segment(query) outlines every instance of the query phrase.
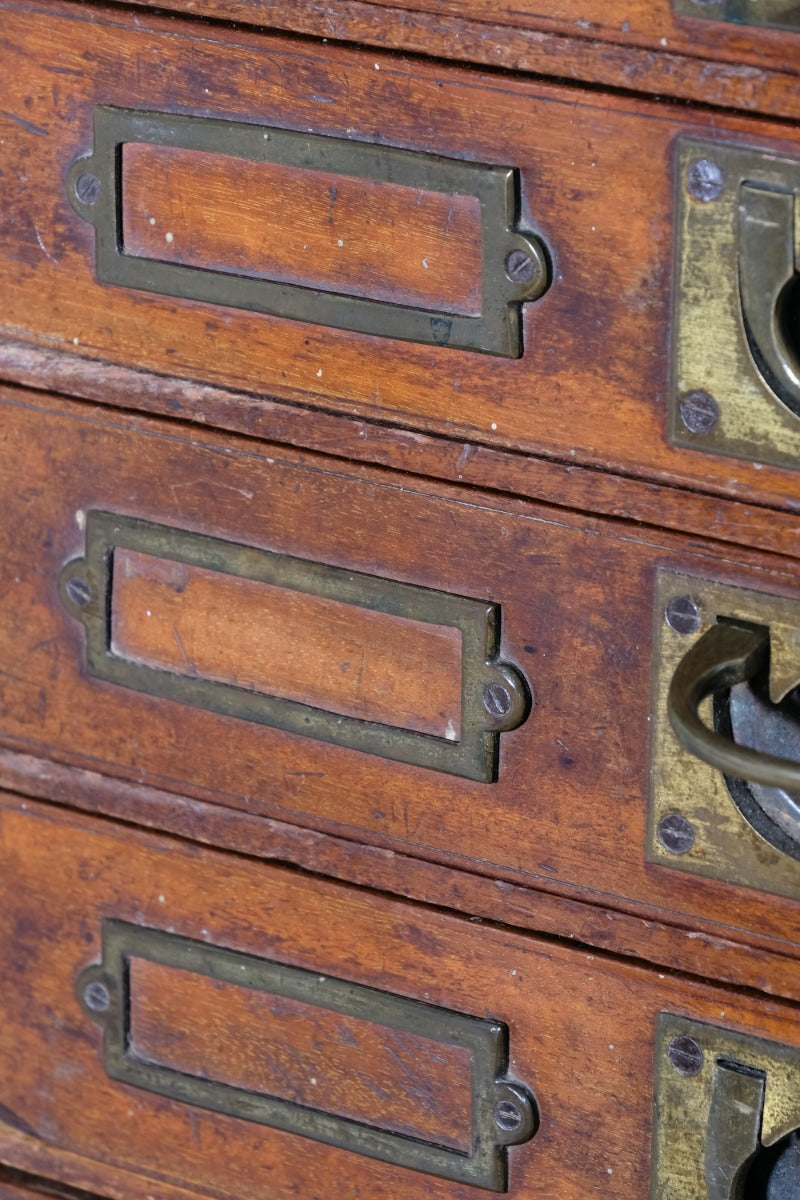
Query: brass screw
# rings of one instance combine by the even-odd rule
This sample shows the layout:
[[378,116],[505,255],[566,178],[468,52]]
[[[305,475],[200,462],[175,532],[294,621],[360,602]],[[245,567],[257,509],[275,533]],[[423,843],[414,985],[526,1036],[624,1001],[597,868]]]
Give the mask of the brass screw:
[[512,697],[509,691],[504,685],[497,683],[491,683],[484,689],[483,702],[485,709],[490,716],[497,718],[507,715],[512,706]]
[[664,613],[666,622],[671,629],[678,634],[685,635],[693,634],[699,631],[702,623],[702,615],[700,607],[691,595],[682,595],[671,598],[667,604]]
[[686,1076],[695,1076],[701,1071],[704,1059],[704,1054],[700,1045],[692,1038],[687,1035],[677,1035],[670,1043],[667,1050],[667,1055],[671,1064],[679,1074]]
[[75,192],[78,200],[87,205],[92,206],[96,204],[100,196],[101,187],[99,179],[93,174],[87,172],[80,175],[75,182]]
[[110,994],[106,985],[97,979],[87,984],[83,994],[85,1004],[88,1009],[94,1012],[103,1012],[107,1011],[110,1005]]
[[502,1100],[495,1106],[493,1114],[494,1121],[497,1128],[507,1133],[514,1132],[519,1129],[522,1124],[522,1115],[517,1105],[510,1100]]
[[88,581],[79,576],[73,576],[67,582],[65,586],[65,590],[68,597],[72,603],[79,607],[84,607],[90,602],[92,595],[91,587]]
[[704,204],[718,199],[724,188],[724,177],[720,168],[713,160],[706,158],[693,159],[689,166],[687,176],[687,185],[690,196]]
[[702,390],[694,390],[681,397],[679,404],[679,409],[681,420],[687,430],[696,434],[707,434],[713,430],[718,423],[720,414],[717,402],[709,393]]
[[664,847],[672,854],[681,855],[688,853],[694,845],[695,835],[694,829],[690,822],[680,813],[674,812],[665,816],[660,822],[658,828],[658,837]]

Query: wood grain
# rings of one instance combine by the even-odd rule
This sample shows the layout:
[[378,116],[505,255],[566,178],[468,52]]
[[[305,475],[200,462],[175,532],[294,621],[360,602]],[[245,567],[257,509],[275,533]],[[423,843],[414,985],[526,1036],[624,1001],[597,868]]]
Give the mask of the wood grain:
[[[664,1009],[787,1043],[796,1037],[796,1008],[655,972],[419,907],[270,867],[20,801],[6,794],[2,800],[0,955],[5,1012],[0,1031],[0,1067],[7,1118],[0,1125],[0,1154],[11,1163],[34,1153],[67,1176],[75,1174],[77,1158],[94,1161],[95,1176],[116,1196],[175,1195],[176,1180],[202,1194],[242,1198],[349,1195],[354,1200],[394,1200],[400,1191],[411,1200],[467,1200],[473,1189],[374,1162],[294,1136],[174,1103],[107,1078],[102,1064],[102,1033],[79,1007],[72,990],[79,971],[98,960],[101,919],[111,916],[346,979],[464,1013],[491,1017],[508,1025],[512,1075],[534,1089],[542,1118],[536,1138],[510,1152],[510,1200],[528,1198],[544,1178],[559,1200],[575,1200],[597,1192],[616,1200],[646,1194],[649,1171],[656,1016]],[[370,1064],[354,1057],[354,1072]]]
[[126,254],[231,274],[241,274],[393,303],[472,315],[480,314],[482,270],[480,203],[476,197],[445,194],[317,170],[295,168],[194,151],[130,143],[122,152],[122,232]]
[[175,673],[214,680],[353,717],[443,737],[458,738],[461,726],[462,648],[460,631],[284,588],[118,548],[115,552],[111,604],[112,650],[124,659]]
[[177,0],[129,0],[141,6],[298,32],[303,34],[413,52],[564,79],[581,80],[620,90],[672,97],[777,116],[796,117],[800,112],[796,48],[793,36],[786,32],[699,19],[676,18],[668,0],[636,0],[632,3],[572,0],[557,4],[498,4],[485,0],[468,3],[418,3],[411,11],[396,0],[364,3],[359,0],[336,0],[322,8],[314,0]]
[[[0,501],[6,514],[0,585],[7,598],[0,636],[2,739],[7,746],[181,793],[222,806],[310,827],[533,887],[580,889],[589,900],[625,911],[647,911],[665,923],[704,928],[725,940],[746,941],[756,935],[781,941],[787,955],[800,955],[797,903],[682,874],[643,863],[648,778],[654,579],[660,567],[796,598],[799,563],[679,537],[464,489],[420,484],[376,469],[351,472],[305,453],[270,450],[244,440],[3,389],[0,451]],[[494,602],[501,607],[501,655],[525,672],[537,701],[523,727],[502,735],[497,784],[473,783],[168,701],[92,679],[85,674],[83,629],[57,600],[56,581],[63,563],[84,553],[83,520],[89,508],[115,511],[337,566]]]
[[[5,179],[6,237],[0,280],[8,295],[3,324],[7,335],[100,361],[112,360],[163,374],[213,383],[502,448],[530,452],[748,499],[754,492],[787,511],[800,500],[800,476],[789,470],[757,470],[752,463],[669,447],[665,441],[674,142],[679,133],[707,134],[798,151],[798,128],[651,103],[388,57],[377,65],[375,55],[217,29],[211,42],[205,28],[144,15],[136,29],[116,14],[54,6],[43,12],[6,10],[8,106],[3,135],[10,157],[28,163],[23,193]],[[154,106],[299,128],[370,142],[377,136],[391,144],[520,169],[522,223],[540,231],[553,253],[555,282],[544,298],[526,307],[525,353],[519,361],[401,343],[98,285],[93,276],[93,231],[70,210],[61,182],[68,163],[91,147],[93,103]],[[72,73],[59,78],[57,102],[45,78],[53,64]],[[98,63],[87,73],[84,54],[90,38]]]

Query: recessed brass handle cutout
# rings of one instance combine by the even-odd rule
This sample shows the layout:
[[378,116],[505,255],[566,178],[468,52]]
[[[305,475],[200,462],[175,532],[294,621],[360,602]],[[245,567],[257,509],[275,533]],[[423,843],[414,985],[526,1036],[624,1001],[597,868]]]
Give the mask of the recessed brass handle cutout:
[[765,753],[737,743],[708,728],[699,716],[698,708],[703,700],[739,684],[750,682],[769,661],[769,629],[724,621],[711,627],[691,648],[682,659],[673,677],[668,696],[668,711],[672,727],[684,747],[703,761],[730,776],[776,788],[800,789],[800,763]]

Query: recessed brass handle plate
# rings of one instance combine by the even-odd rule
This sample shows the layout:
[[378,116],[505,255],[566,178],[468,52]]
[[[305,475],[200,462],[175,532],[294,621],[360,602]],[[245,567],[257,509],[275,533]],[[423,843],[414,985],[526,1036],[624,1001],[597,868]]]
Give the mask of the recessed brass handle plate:
[[[515,168],[480,164],[392,147],[248,123],[181,114],[136,111],[100,105],[94,109],[94,150],[73,163],[66,178],[67,194],[76,213],[95,227],[95,272],[99,281],[178,298],[231,307],[363,333],[514,358],[523,354],[520,303],[538,298],[549,284],[546,253],[538,236],[518,228],[519,171]],[[342,176],[446,195],[474,197],[479,202],[482,268],[480,312],[476,315],[390,303],[365,294],[346,294],[309,281],[308,285],[126,254],[123,231],[122,151],[129,144],[175,148],[322,173],[333,181]]]
[[[118,514],[91,509],[85,516],[86,556],[66,563],[59,577],[59,593],[66,608],[86,629],[86,668],[91,677],[159,697],[402,762],[486,782],[497,779],[500,733],[521,725],[530,710],[530,691],[519,670],[499,658],[500,607],[495,604],[343,569]],[[459,734],[441,736],[348,715],[212,678],[190,668],[182,672],[160,668],[115,651],[114,563],[117,550],[149,555],[162,564],[182,564],[211,572],[214,579],[241,579],[285,589],[287,607],[299,592],[352,606],[354,617],[359,609],[390,614],[403,620],[460,631],[461,644]],[[303,654],[303,647],[287,645],[285,655]]]
[[[533,1096],[524,1086],[508,1079],[509,1043],[507,1026],[497,1021],[474,1017],[409,998],[163,931],[108,918],[102,925],[102,962],[84,969],[76,979],[76,995],[86,1014],[103,1028],[103,1063],[109,1078],[179,1102],[321,1141],[368,1157],[496,1192],[508,1190],[507,1147],[528,1141],[536,1132],[537,1112]],[[137,1054],[134,1033],[138,998],[132,982],[136,960],[172,969],[188,984],[198,977],[307,1006],[310,1011],[329,1012],[419,1039],[419,1055],[430,1072],[436,1073],[436,1045],[467,1051],[471,1084],[469,1094],[452,1096],[452,1103],[463,1112],[470,1151],[466,1152],[344,1116],[321,1105],[316,1107],[180,1070]],[[186,1037],[182,1013],[176,1011],[174,1037]],[[197,1036],[213,1037],[213,1028]]]
[[702,18],[744,25],[791,30],[800,30],[800,5],[792,0],[673,0],[676,14],[680,16]]
[[674,444],[796,469],[800,464],[800,319],[797,314],[800,291],[800,161],[767,151],[683,136],[677,143],[674,293],[668,437]]
[[[800,605],[792,600],[663,569],[657,576],[654,611],[651,764],[646,855],[650,862],[792,898],[800,898],[800,842],[797,837],[797,808],[788,795],[767,790],[775,784],[774,765],[742,753],[739,764],[716,758],[716,751],[730,749],[731,729],[719,729],[710,692],[737,685],[740,675],[749,677],[769,659],[769,702],[779,703],[800,683]],[[762,766],[769,777],[764,791],[757,782],[739,785],[731,777],[741,766],[752,781]],[[793,766],[788,767],[778,786],[792,787]],[[681,739],[672,728],[675,714],[685,736]],[[776,811],[785,799],[785,812]],[[712,740],[704,742],[703,728]],[[683,624],[674,614],[684,613]]]
[[[664,1012],[658,1018],[656,1045],[656,1089],[654,1109],[653,1162],[650,1200],[739,1200],[751,1196],[774,1195],[758,1189],[746,1190],[747,1173],[767,1148],[776,1147],[800,1126],[800,1053],[798,1049]],[[794,1187],[773,1194],[794,1196],[800,1180],[795,1176]]]

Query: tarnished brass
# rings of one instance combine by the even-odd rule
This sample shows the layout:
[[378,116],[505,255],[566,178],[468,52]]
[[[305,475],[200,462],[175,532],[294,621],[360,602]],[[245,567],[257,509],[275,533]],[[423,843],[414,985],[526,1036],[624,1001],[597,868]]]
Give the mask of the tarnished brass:
[[[800,1050],[664,1012],[658,1018],[656,1045],[656,1085],[654,1111],[653,1158],[650,1200],[746,1200],[752,1194],[746,1184],[748,1171],[756,1158],[800,1126]],[[692,1040],[703,1063],[698,1071],[690,1073],[681,1070],[670,1050],[679,1038]],[[798,1192],[786,1191],[787,1200]]]
[[[787,467],[800,467],[800,322],[797,317],[800,288],[800,161],[771,152],[692,138],[682,138],[678,141],[676,178],[675,275],[671,376],[669,392],[669,439],[675,444]],[[699,426],[681,418],[687,402],[697,395],[713,398],[719,417]]]
[[[708,697],[708,679],[736,695],[736,672],[749,676],[766,666],[765,654],[769,655],[768,695],[764,699],[765,707],[784,701],[800,681],[800,605],[795,601],[665,570],[657,576],[654,616],[651,775],[648,817],[647,860],[788,897],[800,897],[800,829],[791,795],[781,790],[791,785],[792,772],[776,786],[773,763],[767,767],[767,783],[737,784],[726,771],[744,765],[752,777],[761,773],[748,754],[740,755],[729,740],[735,732],[723,718],[731,706]],[[699,614],[696,631],[677,633],[664,618],[671,601],[690,596]],[[675,814],[690,825],[694,839],[679,853],[660,837],[659,828]],[[672,688],[672,708],[688,731],[689,749],[682,745],[670,722],[670,692]],[[729,755],[710,763],[702,726],[716,752],[721,747]],[[764,719],[780,719],[771,708]],[[739,728],[745,724],[734,714]],[[730,668],[738,658],[740,667]]]
[[[497,1021],[469,1016],[409,998],[162,931],[107,918],[102,924],[102,962],[81,971],[76,980],[76,995],[87,1015],[103,1027],[103,1064],[109,1078],[198,1107],[314,1139],[376,1159],[497,1192],[507,1191],[507,1147],[528,1141],[537,1129],[537,1109],[529,1089],[507,1078],[509,1050],[508,1027]],[[248,989],[301,1002],[443,1044],[467,1049],[471,1057],[471,1094],[452,1098],[462,1110],[471,1133],[471,1151],[466,1153],[284,1099],[239,1088],[213,1079],[191,1075],[138,1057],[130,1037],[132,1004],[129,963],[138,958]]]
[[[500,613],[499,605],[359,573],[112,513],[93,510],[86,514],[86,557],[68,562],[60,571],[59,592],[66,609],[86,626],[86,666],[90,676],[146,693],[414,765],[487,782],[497,779],[500,733],[521,725],[530,710],[530,691],[518,669],[499,659]],[[167,671],[118,656],[112,648],[112,587],[114,552],[117,548],[145,553],[160,558],[286,588],[288,605],[294,590],[401,617],[460,629],[462,646],[460,738],[451,739],[359,719],[206,678]],[[487,707],[486,695],[498,696],[500,702]]]
[[[509,167],[486,165],[359,141],[226,120],[97,106],[94,111],[94,151],[74,161],[67,177],[67,194],[76,213],[95,227],[95,270],[99,281],[217,305],[224,305],[363,333],[514,358],[523,354],[520,303],[538,298],[548,286],[548,258],[539,237],[518,228],[520,171]],[[399,185],[439,193],[475,196],[480,201],[482,248],[482,299],[480,315],[470,316],[442,309],[433,311],[305,286],[126,255],[121,228],[122,197],[119,162],[123,144],[139,143],[192,150]],[[505,270],[514,255],[521,262],[518,271]],[[86,189],[87,178],[100,184]]]
[[792,30],[800,30],[800,4],[789,0],[673,0],[675,11],[680,16],[704,18],[738,24]]

